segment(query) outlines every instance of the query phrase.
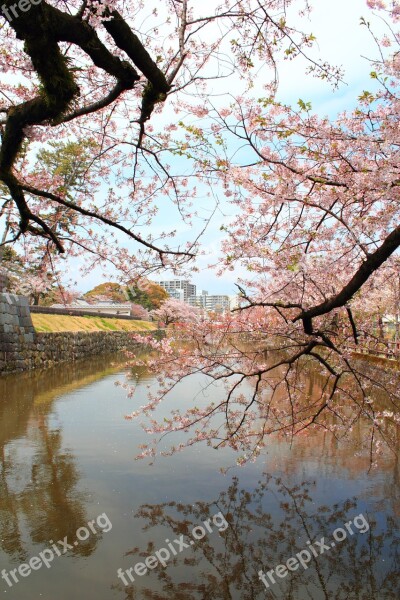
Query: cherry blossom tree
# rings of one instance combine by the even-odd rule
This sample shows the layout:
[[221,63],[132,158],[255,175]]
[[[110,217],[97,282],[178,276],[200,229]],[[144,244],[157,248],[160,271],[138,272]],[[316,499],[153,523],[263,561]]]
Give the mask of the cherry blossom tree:
[[[225,399],[171,413],[171,418],[159,424],[152,423],[148,430],[160,434],[191,429],[192,435],[177,448],[203,441],[218,447],[228,445],[241,452],[240,463],[258,455],[274,432],[290,439],[313,428],[327,429],[337,438],[345,438],[360,418],[369,424],[369,436],[364,440],[372,459],[383,443],[394,451],[400,418],[399,372],[387,367],[386,372],[354,357],[353,348],[377,338],[372,321],[375,311],[365,309],[377,289],[386,307],[390,304],[386,288],[380,286],[394,267],[398,278],[398,249],[400,245],[399,147],[398,132],[400,113],[399,81],[400,67],[399,38],[394,26],[400,17],[397,5],[388,17],[392,18],[391,38],[384,37],[384,47],[393,44],[393,54],[384,56],[372,66],[371,78],[377,86],[374,92],[366,90],[357,100],[355,108],[339,115],[336,121],[316,115],[308,102],[300,101],[296,107],[277,102],[273,95],[258,99],[234,98],[229,106],[209,113],[213,121],[210,131],[199,132],[188,128],[206,179],[221,183],[238,216],[224,227],[226,233],[219,273],[239,268],[249,274],[237,281],[242,301],[234,315],[225,315],[223,329],[208,323],[187,327],[189,346],[181,347],[169,339],[152,345],[160,354],[149,358],[147,366],[165,378],[140,414],[150,415],[160,401],[185,377],[200,373],[226,386]],[[314,371],[322,373],[326,382],[316,397],[307,396],[307,379]],[[150,445],[143,454],[155,454],[155,446]],[[384,2],[368,2],[372,7],[383,8]]]
[[199,309],[179,300],[173,298],[169,298],[163,302],[163,303],[159,309],[154,310],[150,313],[153,320],[159,320],[167,326],[173,323],[198,323],[201,313]]
[[150,320],[150,314],[148,310],[142,306],[138,304],[131,304],[131,316],[135,317],[138,319],[148,321]]
[[[179,119],[175,114],[185,115],[181,97],[200,97],[207,93],[209,81],[237,76],[251,84],[253,66],[257,63],[273,68],[279,52],[290,58],[305,53],[314,39],[286,22],[285,13],[292,0],[210,2],[202,5],[189,0],[170,0],[165,3],[86,0],[78,4],[72,0],[44,0],[19,11],[10,0],[5,0],[0,11],[2,44],[1,69],[7,78],[3,77],[0,108],[1,120],[0,176],[6,195],[0,215],[6,216],[6,232],[2,244],[20,243],[33,261],[32,241],[43,240],[43,249],[71,256],[84,253],[86,269],[110,263],[129,278],[161,265],[177,267],[194,256],[202,226],[193,238],[175,248],[167,240],[174,232],[162,231],[158,236],[141,232],[151,224],[161,205],[169,201],[178,218],[189,224],[194,212],[191,203],[196,194],[196,188],[187,184],[192,174],[190,163],[171,167],[171,156],[182,156],[182,147],[170,137]],[[84,188],[75,186],[72,196],[65,190],[62,167],[47,173],[42,164],[49,145],[56,149],[58,143],[84,148]],[[321,76],[335,78],[338,74],[324,63],[312,61],[309,67]],[[170,115],[157,134],[152,123],[167,109]],[[307,1],[299,0],[299,10],[307,10]]]
[[[217,268],[221,273],[239,268],[249,274],[237,281],[242,298],[241,309],[220,319],[186,323],[184,349],[169,338],[160,342],[148,340],[161,355],[149,359],[149,367],[165,377],[160,391],[142,411],[146,415],[184,377],[200,371],[213,380],[227,383],[225,401],[176,413],[154,429],[162,433],[195,426],[190,443],[203,440],[244,450],[244,459],[257,454],[273,431],[291,437],[314,427],[328,428],[336,437],[344,436],[361,416],[370,422],[370,446],[384,438],[390,445],[393,430],[398,424],[398,380],[394,374],[374,372],[353,360],[351,345],[360,345],[361,331],[370,336],[371,314],[356,309],[356,302],[371,293],[383,268],[394,258],[400,244],[398,142],[399,102],[398,2],[368,1],[369,7],[387,12],[388,34],[377,47],[381,58],[372,67],[373,90],[363,92],[356,107],[333,120],[315,115],[307,100],[290,107],[276,100],[278,60],[307,57],[310,72],[336,84],[342,72],[307,54],[315,38],[289,23],[288,8],[292,5],[307,13],[307,0],[238,0],[204,3],[185,0],[170,0],[166,3],[85,0],[79,7],[74,1],[45,0],[15,15],[12,0],[5,0],[3,7],[1,70],[9,76],[1,87],[0,218],[5,225],[1,246],[14,244],[33,264],[55,264],[58,255],[82,256],[86,271],[109,262],[127,283],[164,266],[179,272],[194,256],[209,219],[196,213],[199,181],[212,194],[221,189],[236,212],[234,221],[223,225],[226,235]],[[186,242],[170,242],[176,232],[154,226],[159,211],[167,206],[191,234]],[[327,379],[318,398],[306,398],[306,374],[318,368]],[[73,185],[51,153],[62,141],[64,157],[77,175]],[[251,93],[256,76],[263,79],[263,98]],[[243,94],[226,98],[229,91],[241,87]],[[213,101],[219,85],[224,100]],[[83,162],[72,160],[77,151]]]

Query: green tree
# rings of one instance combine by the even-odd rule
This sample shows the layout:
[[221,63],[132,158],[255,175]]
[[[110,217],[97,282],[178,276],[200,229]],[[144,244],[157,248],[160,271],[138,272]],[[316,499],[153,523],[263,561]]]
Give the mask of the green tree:
[[112,282],[106,282],[96,286],[96,287],[84,294],[84,298],[89,302],[93,302],[97,300],[110,300],[110,302],[126,302],[127,300],[124,290],[120,284]]
[[163,303],[167,300],[169,296],[165,289],[156,283],[149,280],[145,280],[139,283],[134,283],[128,286],[127,290],[129,299],[149,310],[159,309]]

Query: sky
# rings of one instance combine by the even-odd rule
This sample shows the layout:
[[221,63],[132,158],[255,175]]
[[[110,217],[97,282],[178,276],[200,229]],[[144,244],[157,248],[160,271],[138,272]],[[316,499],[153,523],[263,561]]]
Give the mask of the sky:
[[[365,26],[361,26],[360,19],[363,15],[374,25],[374,31],[383,32],[383,25],[378,17],[374,18],[364,0],[318,0],[309,19],[297,19],[298,28],[313,33],[317,38],[317,44],[311,52],[312,56],[321,58],[344,68],[344,83],[334,92],[330,84],[306,74],[307,62],[301,59],[293,61],[283,61],[279,67],[279,84],[278,99],[286,103],[296,103],[299,97],[306,102],[311,101],[313,109],[320,115],[327,115],[332,119],[339,112],[353,107],[358,96],[366,89],[371,89],[372,85],[369,75],[371,67],[367,59],[377,57],[377,50],[371,35]],[[219,247],[221,236],[220,227],[233,213],[229,206],[223,200],[220,208],[208,229],[203,241],[203,246],[207,254],[196,262],[201,272],[193,273],[192,280],[199,289],[206,289],[210,293],[227,294],[231,295],[236,293],[235,282],[241,273],[237,269],[219,278],[207,267],[212,262],[217,262],[220,254]],[[185,224],[176,222],[176,215],[171,216],[170,209],[161,209],[158,221],[163,225],[155,223],[152,232],[163,229],[178,229],[178,240],[192,238],[193,232]],[[104,274],[95,269],[78,284],[79,289],[85,291],[104,281]],[[263,96],[263,77],[256,82],[253,94]],[[152,276],[153,280],[169,278],[170,274],[165,272]],[[161,119],[170,120],[167,106]],[[215,91],[226,82],[215,82]],[[235,81],[229,80],[230,89],[235,89]],[[200,196],[206,191],[199,186]],[[155,124],[156,131],[160,123]],[[200,197],[198,202],[205,201]]]

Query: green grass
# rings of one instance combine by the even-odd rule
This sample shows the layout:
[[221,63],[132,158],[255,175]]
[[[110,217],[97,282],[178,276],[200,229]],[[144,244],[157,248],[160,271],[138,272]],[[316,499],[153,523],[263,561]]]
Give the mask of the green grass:
[[150,331],[156,329],[156,325],[152,322],[133,320],[127,320],[115,318],[106,318],[98,316],[78,316],[37,314],[33,312],[32,317],[33,324],[37,332],[67,332],[100,331]]

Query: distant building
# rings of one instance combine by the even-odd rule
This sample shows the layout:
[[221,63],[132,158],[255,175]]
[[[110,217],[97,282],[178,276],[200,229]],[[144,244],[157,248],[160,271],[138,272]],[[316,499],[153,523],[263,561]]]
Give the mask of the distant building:
[[196,295],[196,286],[187,280],[182,280],[177,279],[173,280],[166,280],[157,282],[160,286],[164,288],[167,293],[172,297],[178,299],[188,302],[189,297]]
[[184,302],[184,290],[182,289],[170,289],[168,292],[168,293],[170,297],[180,301],[183,302]]
[[204,290],[200,290],[196,295],[196,286],[188,281],[190,280],[182,280],[176,279],[174,280],[166,280],[157,282],[171,297],[188,303],[192,306],[204,309],[209,312],[224,313],[230,311],[230,300],[228,295],[209,295],[208,291]]
[[192,295],[194,296],[190,296],[188,300],[188,304],[192,306],[205,309],[205,296],[201,295]]
[[230,311],[230,301],[229,296],[225,295],[209,295],[207,291],[202,291],[202,293],[198,295],[194,295],[188,298],[188,302],[190,305],[201,308],[209,312],[224,313]]
[[70,309],[76,311],[81,311],[82,313],[101,314],[109,314],[130,316],[131,312],[131,305],[127,303],[124,304],[120,303],[114,303],[110,301],[99,301],[94,304],[91,304],[82,299],[78,299],[69,305],[57,304],[52,305],[52,308],[57,308]]
[[199,292],[197,295],[193,295],[188,298],[188,303],[192,306],[193,306],[197,307],[206,309],[206,297],[208,297],[208,292],[205,290],[199,290]]

